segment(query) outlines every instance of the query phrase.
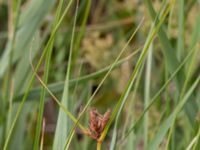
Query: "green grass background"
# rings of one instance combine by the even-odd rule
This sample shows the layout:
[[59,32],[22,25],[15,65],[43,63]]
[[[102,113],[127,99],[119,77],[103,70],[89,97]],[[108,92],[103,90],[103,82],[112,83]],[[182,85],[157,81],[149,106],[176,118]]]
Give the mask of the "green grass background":
[[[0,0],[0,149],[7,150],[47,149],[60,150],[64,149],[75,150],[107,149],[112,150],[166,150],[200,150],[200,144],[200,21],[200,0],[106,0],[16,0]],[[89,112],[92,107],[97,108],[102,115],[109,108],[112,112],[110,118],[100,136],[98,140],[94,140],[82,133],[89,128]]]

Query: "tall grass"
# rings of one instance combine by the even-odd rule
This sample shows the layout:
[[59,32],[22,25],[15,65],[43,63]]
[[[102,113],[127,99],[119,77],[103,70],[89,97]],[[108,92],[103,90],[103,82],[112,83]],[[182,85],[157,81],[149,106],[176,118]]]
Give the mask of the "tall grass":
[[[200,22],[199,1],[195,0],[188,1],[184,0],[154,1],[147,0],[139,2],[135,1],[117,1],[111,0],[107,1],[91,0],[82,1],[74,0],[65,1],[45,0],[18,0],[14,1],[0,1],[0,50],[0,148],[5,150],[10,149],[20,150],[25,149],[74,149],[108,149],[112,150],[117,149],[142,149],[146,150],[165,149],[177,150],[182,149],[200,149],[200,118],[199,114],[200,102],[200,53],[199,49],[200,37]],[[100,112],[94,115],[92,108],[96,108]],[[110,114],[103,115],[107,110],[111,110]]]

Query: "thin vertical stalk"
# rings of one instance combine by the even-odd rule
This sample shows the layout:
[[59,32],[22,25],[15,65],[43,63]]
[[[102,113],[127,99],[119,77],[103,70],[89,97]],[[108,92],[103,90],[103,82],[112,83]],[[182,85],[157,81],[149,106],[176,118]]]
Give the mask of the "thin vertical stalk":
[[179,6],[178,14],[179,16],[178,21],[179,19],[178,26],[178,37],[177,52],[177,59],[180,61],[182,59],[184,52],[184,0],[178,0],[178,8]]
[[[151,42],[151,45],[150,45],[147,57],[146,69],[145,78],[145,89],[144,94],[145,92],[144,103],[144,108],[145,108],[149,105],[150,95],[150,87],[151,81],[150,83],[151,79],[151,71],[152,57],[153,45]],[[147,111],[144,117],[144,146],[146,150],[148,143],[148,123],[149,125],[148,116],[149,116],[148,113]]]

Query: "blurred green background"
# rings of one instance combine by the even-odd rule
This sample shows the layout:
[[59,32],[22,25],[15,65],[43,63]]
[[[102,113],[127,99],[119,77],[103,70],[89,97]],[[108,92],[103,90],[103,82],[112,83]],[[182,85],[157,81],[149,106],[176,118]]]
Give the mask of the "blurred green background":
[[[200,150],[200,144],[200,38],[200,0],[89,0],[0,0],[0,149],[21,150],[53,149],[58,150],[65,149],[78,150],[107,149],[144,150],[167,149],[174,150],[191,149]],[[90,113],[91,108],[97,108],[100,114],[104,114],[109,108],[112,113],[98,141],[82,133],[87,129],[91,131],[90,126],[91,122]],[[81,115],[77,128],[73,125]]]

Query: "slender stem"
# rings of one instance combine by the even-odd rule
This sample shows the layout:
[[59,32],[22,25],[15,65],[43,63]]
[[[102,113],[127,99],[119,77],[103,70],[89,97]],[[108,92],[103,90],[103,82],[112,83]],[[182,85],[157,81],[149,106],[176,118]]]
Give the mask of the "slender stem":
[[[151,44],[149,48],[149,51],[147,55],[148,55],[147,60],[146,69],[145,84],[144,93],[145,93],[144,100],[145,98],[144,104],[145,109],[148,106],[150,98],[150,88],[151,80],[150,82],[151,78],[151,70],[152,54],[153,44]],[[146,150],[148,143],[148,128],[149,120],[148,122],[149,118],[148,120],[149,117],[148,112],[147,112],[144,117],[144,145]]]
[[97,144],[97,150],[101,150],[102,141],[98,141]]

